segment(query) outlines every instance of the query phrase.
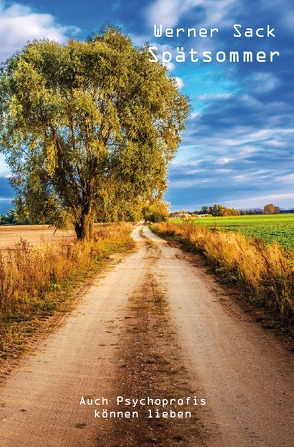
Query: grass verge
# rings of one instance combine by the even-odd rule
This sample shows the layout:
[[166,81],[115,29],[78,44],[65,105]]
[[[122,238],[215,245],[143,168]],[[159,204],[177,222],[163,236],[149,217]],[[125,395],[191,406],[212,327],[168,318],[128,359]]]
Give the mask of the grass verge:
[[288,328],[291,334],[294,335],[294,264],[289,254],[277,243],[266,245],[254,238],[248,239],[240,233],[225,232],[217,230],[211,231],[201,225],[181,224],[166,222],[152,225],[152,230],[161,236],[178,240],[186,245],[189,249],[203,254],[208,258],[214,269],[225,281],[240,285],[254,304],[268,308],[280,321],[281,325]]
[[0,255],[0,350],[6,352],[17,345],[20,349],[27,335],[45,320],[56,313],[68,310],[68,306],[70,295],[74,288],[91,276],[104,265],[108,256],[113,253],[120,252],[133,248],[134,243],[129,233],[132,227],[129,223],[124,225],[113,225],[96,230],[94,237],[91,241],[70,241],[61,239],[54,242],[43,242],[37,247],[30,246],[27,241],[21,239],[14,249],[9,250],[5,258]]

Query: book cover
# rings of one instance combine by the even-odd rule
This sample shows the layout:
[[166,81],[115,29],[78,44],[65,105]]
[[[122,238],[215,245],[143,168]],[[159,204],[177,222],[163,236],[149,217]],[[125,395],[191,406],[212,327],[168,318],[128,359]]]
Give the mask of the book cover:
[[[1,115],[0,195],[1,371],[0,408],[0,445],[8,447],[60,446],[111,447],[128,446],[291,447],[294,436],[293,409],[293,248],[294,210],[293,141],[294,9],[290,0],[249,2],[244,0],[188,0],[112,1],[0,0]],[[142,221],[153,221],[152,232]]]

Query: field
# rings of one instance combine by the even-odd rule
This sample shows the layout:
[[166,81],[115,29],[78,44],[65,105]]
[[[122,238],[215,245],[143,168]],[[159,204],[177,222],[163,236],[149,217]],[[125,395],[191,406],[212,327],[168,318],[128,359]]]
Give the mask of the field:
[[81,284],[103,267],[112,253],[122,252],[132,248],[134,244],[129,234],[133,226],[126,224],[114,225],[96,225],[94,237],[90,240],[77,241],[73,231],[63,232],[55,231],[53,227],[43,226],[9,226],[0,228],[0,351],[11,350],[14,345],[21,346],[24,342],[25,336],[35,330],[41,322],[58,312],[63,312],[68,309],[68,305],[75,287]]
[[[293,250],[294,248],[294,214],[280,214],[276,215],[263,215],[220,217],[190,218],[188,222],[194,222],[198,224],[207,226],[209,228],[215,228],[226,231],[240,232],[247,237],[255,237],[263,240],[267,243],[272,244],[275,240],[288,251]],[[182,223],[184,219],[171,219],[172,222],[178,223]]]
[[293,298],[294,284],[294,267],[291,255],[284,250],[279,243],[265,244],[256,239],[251,240],[238,231],[214,231],[209,229],[207,225],[195,225],[187,223],[164,222],[153,224],[152,228],[158,235],[182,242],[191,251],[204,254],[209,260],[212,267],[223,280],[228,283],[237,284],[249,298],[251,302],[267,308],[280,319],[281,324],[288,327],[294,335],[294,302]]
[[41,241],[49,242],[58,240],[59,239],[64,239],[71,240],[75,239],[75,234],[74,230],[65,231],[57,230],[56,232],[54,226],[44,225],[12,225],[10,226],[0,226],[0,249],[2,253],[15,248],[16,244],[19,243],[20,239],[26,240],[30,245],[35,246],[39,245]]

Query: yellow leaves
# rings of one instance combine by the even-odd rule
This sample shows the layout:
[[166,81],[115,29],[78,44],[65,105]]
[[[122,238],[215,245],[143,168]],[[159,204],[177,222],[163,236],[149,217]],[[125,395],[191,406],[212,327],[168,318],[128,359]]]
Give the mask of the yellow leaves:
[[45,168],[50,176],[53,176],[55,172],[56,166],[58,165],[58,161],[56,151],[56,146],[54,142],[50,141],[48,141],[45,148],[46,152],[45,163]]
[[79,113],[82,121],[84,118],[87,125],[94,122],[96,126],[100,126],[103,118],[103,114],[102,114],[100,109],[94,101],[89,91],[83,91],[75,89],[71,92],[70,105],[71,111],[75,114],[77,114],[77,121],[79,121]]
[[[29,173],[22,189],[23,194],[33,209],[36,198],[46,206],[46,212],[38,211],[45,216],[56,213],[55,203],[78,220],[80,212],[89,202],[105,216],[113,215],[113,208],[124,207],[136,198],[162,194],[166,187],[165,177],[168,163],[172,158],[179,143],[179,132],[183,128],[189,109],[187,100],[179,94],[174,81],[168,77],[166,69],[159,64],[150,64],[148,50],[135,48],[128,37],[111,27],[106,27],[103,32],[84,42],[72,40],[63,45],[46,40],[38,41],[28,45],[16,56],[7,61],[1,83],[5,99],[2,109],[2,118],[5,122],[6,133],[2,140],[10,156],[11,166],[17,171]],[[22,160],[24,150],[28,152],[27,157]],[[34,176],[35,187],[31,184]]]

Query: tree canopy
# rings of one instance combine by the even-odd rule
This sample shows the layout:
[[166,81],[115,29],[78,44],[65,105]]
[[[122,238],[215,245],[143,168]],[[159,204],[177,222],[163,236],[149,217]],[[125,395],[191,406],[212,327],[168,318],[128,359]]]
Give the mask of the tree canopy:
[[13,172],[12,182],[16,189],[18,208],[27,213],[32,220],[46,221],[50,218],[57,226],[68,222],[73,223],[79,239],[91,236],[94,219],[121,219],[131,206],[139,200],[151,198],[161,198],[166,187],[166,173],[168,164],[176,153],[189,111],[188,98],[180,94],[175,80],[160,63],[149,62],[148,47],[135,48],[129,38],[113,27],[107,27],[84,42],[72,40],[63,45],[48,40],[34,41],[3,64],[0,84],[1,106],[1,147]]
[[194,213],[197,214],[210,214],[213,216],[236,216],[241,215],[239,211],[233,208],[228,208],[224,206],[216,204],[212,205],[214,206],[203,206],[200,211],[195,210]]
[[280,212],[280,208],[278,206],[274,206],[274,204],[270,203],[268,204],[266,204],[263,209],[263,214],[268,214],[266,215],[273,214],[279,214]]

